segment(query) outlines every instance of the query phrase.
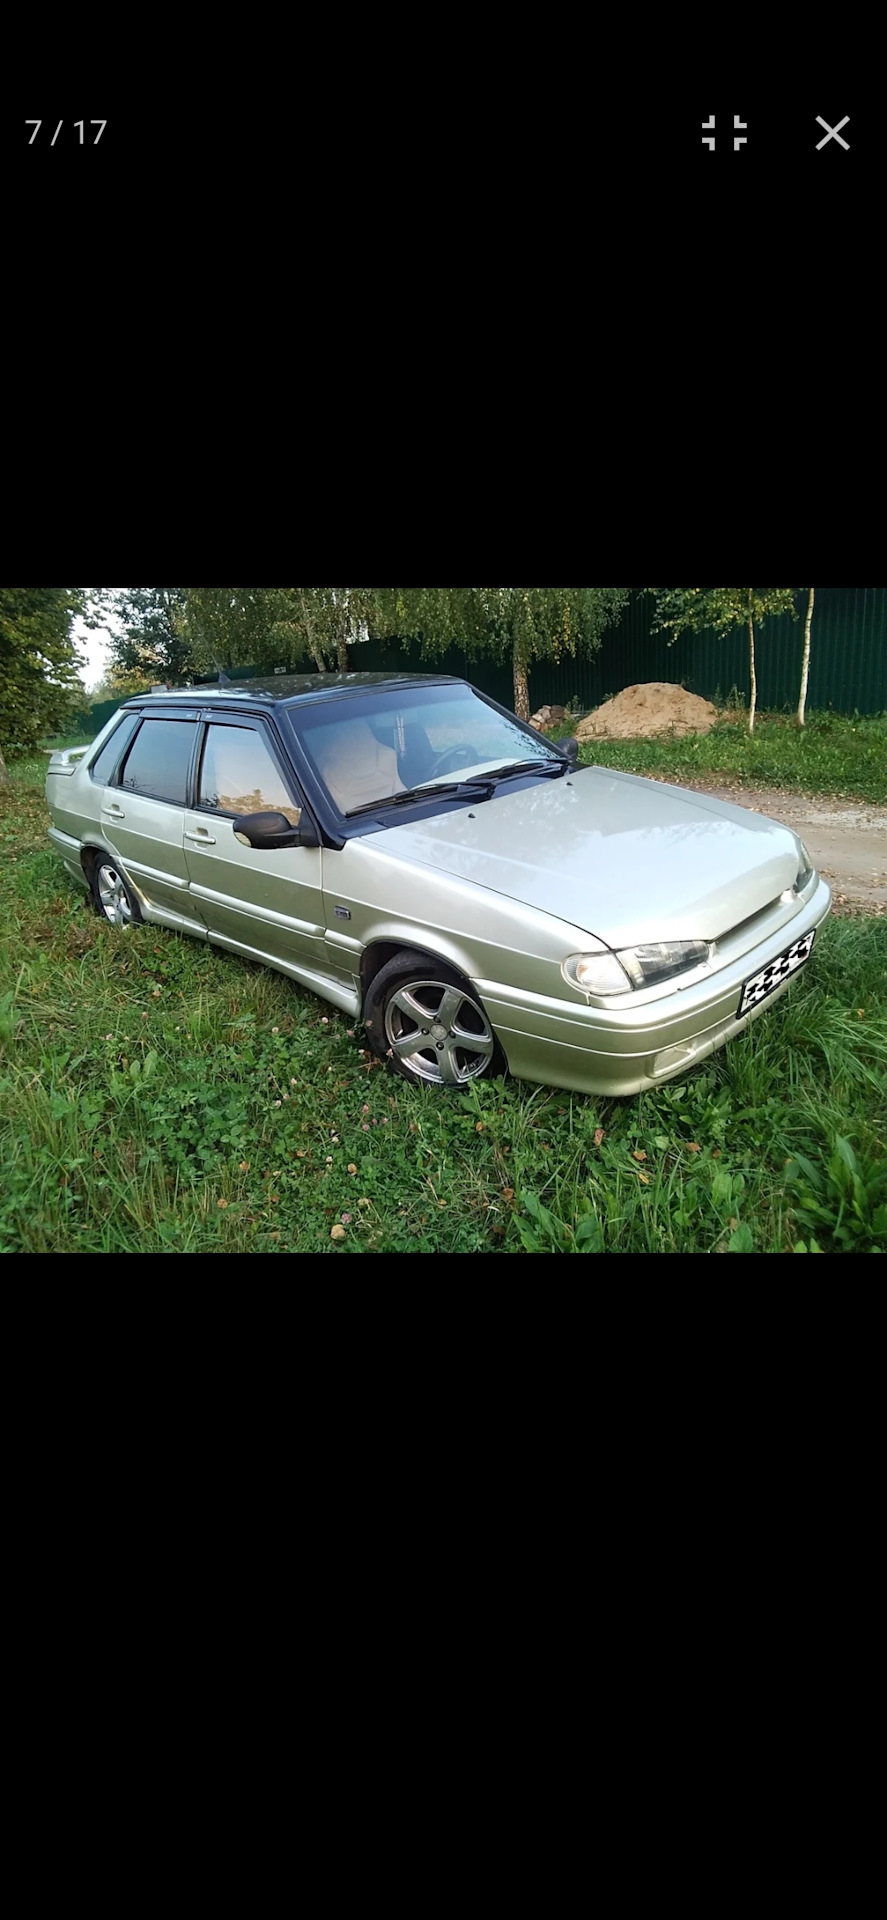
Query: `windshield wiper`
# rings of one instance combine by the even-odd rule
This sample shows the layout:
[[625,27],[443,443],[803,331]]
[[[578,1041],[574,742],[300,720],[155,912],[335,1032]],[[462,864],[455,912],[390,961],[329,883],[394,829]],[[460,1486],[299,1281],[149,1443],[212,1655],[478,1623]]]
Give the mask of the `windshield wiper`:
[[365,803],[349,811],[346,817],[350,818],[419,801],[441,797],[457,797],[486,800],[492,797],[499,782],[513,775],[532,773],[545,777],[561,777],[571,769],[568,761],[541,761],[533,759],[515,763],[481,777],[443,783],[431,782]]
[[570,763],[566,760],[554,761],[526,760],[515,763],[496,771],[490,777],[497,782],[510,776],[519,774],[534,773],[547,777],[561,777],[570,770]]
[[403,791],[360,806],[350,810],[346,817],[351,817],[403,805],[407,803],[433,799],[439,796],[448,797],[456,796],[474,799],[490,799],[494,791],[495,783],[493,779],[479,779],[436,784],[432,783]]

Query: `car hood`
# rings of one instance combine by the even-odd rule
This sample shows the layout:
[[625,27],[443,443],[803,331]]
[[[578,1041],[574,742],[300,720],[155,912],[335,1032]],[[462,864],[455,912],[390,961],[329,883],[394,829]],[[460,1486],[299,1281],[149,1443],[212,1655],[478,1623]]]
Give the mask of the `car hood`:
[[768,905],[795,882],[798,866],[797,842],[790,830],[758,814],[679,788],[595,767],[579,769],[565,779],[540,781],[517,792],[503,787],[492,799],[419,821],[390,827],[385,836],[385,852],[436,869],[555,916],[619,948],[643,941],[682,938],[716,939]]

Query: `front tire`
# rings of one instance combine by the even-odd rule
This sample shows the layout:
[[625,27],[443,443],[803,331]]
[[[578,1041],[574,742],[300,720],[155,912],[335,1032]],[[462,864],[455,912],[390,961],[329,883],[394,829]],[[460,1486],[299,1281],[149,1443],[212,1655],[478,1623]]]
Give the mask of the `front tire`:
[[394,956],[375,977],[366,996],[364,1019],[372,1050],[413,1084],[445,1088],[466,1086],[472,1080],[492,1077],[505,1071],[505,1063],[486,1014],[469,982],[451,968],[418,954],[401,953]]

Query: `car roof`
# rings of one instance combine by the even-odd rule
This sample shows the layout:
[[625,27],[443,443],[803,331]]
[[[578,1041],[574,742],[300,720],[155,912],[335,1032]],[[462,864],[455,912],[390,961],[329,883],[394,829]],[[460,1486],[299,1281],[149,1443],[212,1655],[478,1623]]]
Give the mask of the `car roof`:
[[271,675],[222,685],[217,684],[158,690],[149,694],[131,697],[125,704],[128,708],[181,702],[189,707],[239,702],[281,705],[293,705],[328,697],[389,688],[395,691],[408,687],[433,684],[446,685],[465,684],[455,676],[438,674],[350,672],[348,673]]

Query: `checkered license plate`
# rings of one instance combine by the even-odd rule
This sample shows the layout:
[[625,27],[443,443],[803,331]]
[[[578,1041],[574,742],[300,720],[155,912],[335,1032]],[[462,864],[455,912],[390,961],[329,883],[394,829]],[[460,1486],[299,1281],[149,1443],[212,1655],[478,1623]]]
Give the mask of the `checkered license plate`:
[[816,929],[812,928],[778,957],[744,983],[737,1013],[737,1018],[747,1014],[780,986],[806,962],[813,945]]

